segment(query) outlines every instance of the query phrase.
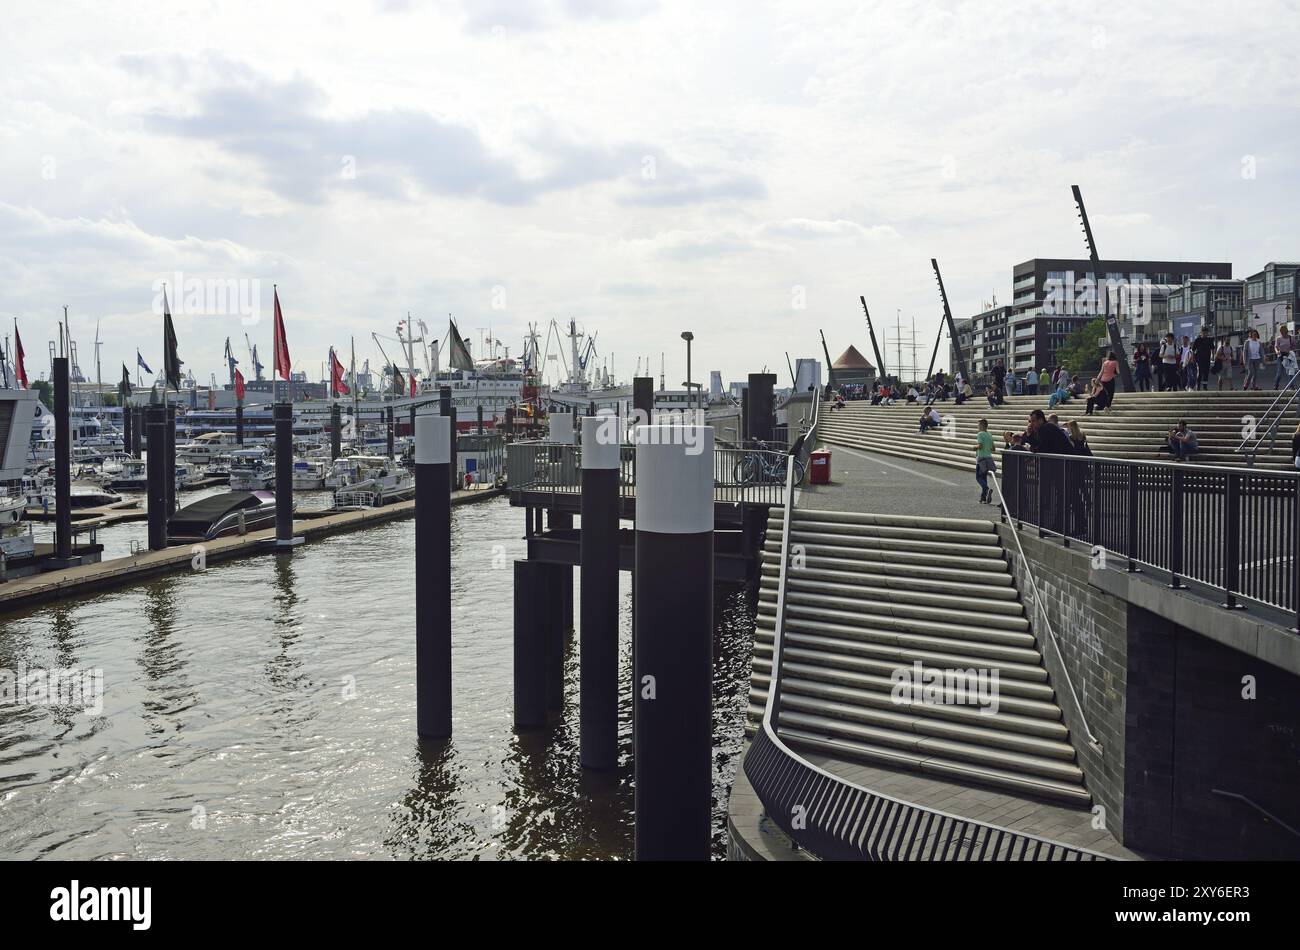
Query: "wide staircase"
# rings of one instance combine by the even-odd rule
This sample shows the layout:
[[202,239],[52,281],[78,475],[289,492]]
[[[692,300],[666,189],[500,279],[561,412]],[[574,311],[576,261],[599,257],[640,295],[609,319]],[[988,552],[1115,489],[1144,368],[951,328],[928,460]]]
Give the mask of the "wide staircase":
[[[1071,739],[992,522],[796,509],[791,515],[791,565],[787,575],[786,636],[778,726],[781,737],[793,746],[891,769],[913,770],[935,778],[990,787],[1020,795],[1083,808],[1090,803]],[[748,720],[751,732],[761,721],[770,683],[782,535],[781,511],[772,511],[764,549]],[[898,686],[895,670],[915,671],[915,664],[941,675],[950,687],[938,695],[923,693],[920,685]],[[974,682],[962,676],[973,671],[989,676],[997,671],[997,708],[972,702]]]
[[[1024,431],[1030,412],[1036,408],[1058,415],[1062,424],[1074,419],[1082,427],[1094,455],[1137,460],[1170,459],[1169,455],[1158,451],[1171,427],[1185,419],[1198,437],[1200,450],[1191,460],[1198,464],[1243,465],[1246,460],[1236,451],[1252,421],[1262,434],[1265,416],[1277,395],[1275,391],[1120,393],[1109,411],[1086,416],[1084,400],[1071,400],[1054,409],[1047,409],[1047,396],[1008,396],[1004,405],[991,409],[983,395],[957,407],[951,399],[934,404],[946,422],[950,416],[955,424],[918,433],[921,405],[899,402],[891,406],[873,406],[867,401],[848,402],[844,409],[823,411],[818,433],[822,442],[883,454],[916,459],[963,470],[973,468],[973,447],[979,419],[986,418],[999,451],[1004,431]],[[1289,444],[1300,418],[1294,408],[1280,421],[1275,445],[1264,442],[1253,464],[1263,468],[1293,468]]]

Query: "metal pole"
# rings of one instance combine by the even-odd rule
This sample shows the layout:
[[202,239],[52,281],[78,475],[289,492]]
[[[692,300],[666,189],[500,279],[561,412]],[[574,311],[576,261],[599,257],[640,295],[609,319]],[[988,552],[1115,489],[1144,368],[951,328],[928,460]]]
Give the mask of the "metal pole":
[[394,439],[394,408],[390,405],[386,407],[387,447],[387,457],[392,460],[395,456]]
[[55,559],[67,562],[72,557],[71,536],[71,474],[70,470],[71,454],[69,368],[69,357],[60,356],[53,359],[55,424]]
[[445,489],[450,458],[449,418],[429,414],[418,414],[415,422],[416,536],[416,609],[417,731],[422,739],[448,738],[452,733],[451,606],[451,498]]
[[275,546],[280,547],[291,547],[302,543],[303,539],[293,537],[292,471],[293,467],[292,445],[293,415],[292,403],[281,402],[274,405],[273,414],[275,437],[275,467],[276,531]]
[[341,409],[339,404],[336,402],[331,405],[330,415],[331,419],[331,460],[337,460],[341,455]]
[[635,549],[634,668],[635,851],[638,860],[710,860],[712,770],[712,643],[714,551],[713,429],[706,426],[641,426],[636,429],[637,507]]
[[[514,565],[514,632],[513,655],[514,695],[514,724],[517,730],[544,727],[547,723],[545,662],[546,614],[541,605],[546,577],[545,564],[528,560],[515,560]],[[529,522],[531,531],[531,511]]]
[[152,405],[146,409],[148,450],[146,455],[148,536],[149,549],[153,551],[162,550],[167,547],[167,520],[170,514],[166,509],[164,446],[165,442],[166,412],[162,406]]
[[1184,519],[1183,470],[1175,464],[1171,472],[1171,489],[1169,499],[1170,551],[1169,561],[1171,578],[1169,587],[1173,589],[1181,589],[1185,586],[1180,579],[1183,569]]
[[236,442],[239,446],[243,446],[245,434],[244,427],[244,409],[243,400],[238,400],[235,411],[235,432]]
[[[962,350],[959,336],[955,325],[942,279],[936,259],[932,258],[931,263],[938,283],[944,310],[944,315],[948,328],[954,352],[956,367],[962,374],[963,378],[970,379],[964,354]],[[933,359],[931,369],[933,368]]]
[[[164,433],[165,439],[164,470],[164,486],[166,493],[166,510],[169,518],[176,510],[176,477],[175,430],[176,410],[174,405],[167,403],[165,407],[166,428]],[[163,397],[166,401],[166,390],[164,389]]]
[[1116,315],[1110,312],[1108,304],[1108,295],[1102,297],[1099,276],[1103,271],[1092,233],[1079,186],[1073,184],[1072,189],[1090,255],[1094,293],[1094,299],[1100,299],[1110,341],[1110,345],[1117,357],[1123,392],[1134,392],[1134,387],[1131,371],[1117,323]]
[[619,628],[618,621],[619,549],[618,475],[620,462],[619,418],[613,414],[582,419],[581,531],[580,538],[580,759],[584,768],[611,769],[617,765]]

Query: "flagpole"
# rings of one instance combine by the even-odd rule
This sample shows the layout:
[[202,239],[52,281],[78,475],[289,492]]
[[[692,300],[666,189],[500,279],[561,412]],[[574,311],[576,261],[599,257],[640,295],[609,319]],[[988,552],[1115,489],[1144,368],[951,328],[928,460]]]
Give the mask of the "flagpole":
[[[353,420],[352,418],[354,444],[360,440],[359,405],[359,387],[356,374],[355,351],[355,336],[350,337],[351,363],[353,404]],[[361,450],[364,451],[364,445]]]

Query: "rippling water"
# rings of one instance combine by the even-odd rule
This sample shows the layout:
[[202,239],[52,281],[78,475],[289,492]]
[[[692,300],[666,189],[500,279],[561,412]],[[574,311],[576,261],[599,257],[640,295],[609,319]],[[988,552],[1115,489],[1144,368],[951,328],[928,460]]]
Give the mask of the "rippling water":
[[[313,542],[285,557],[260,556],[0,618],[0,667],[103,669],[103,713],[39,705],[0,705],[0,856],[23,858],[631,858],[633,846],[630,694],[630,577],[622,575],[621,763],[612,774],[590,774],[578,760],[578,638],[569,650],[565,709],[548,730],[519,735],[512,730],[512,560],[524,556],[523,513],[500,500],[453,509],[454,739],[423,748],[415,738],[413,521],[408,520]],[[715,596],[714,851],[723,854],[725,806],[741,747],[753,626],[752,609],[740,591],[719,587]],[[100,534],[108,554],[123,552],[140,525],[123,525]]]

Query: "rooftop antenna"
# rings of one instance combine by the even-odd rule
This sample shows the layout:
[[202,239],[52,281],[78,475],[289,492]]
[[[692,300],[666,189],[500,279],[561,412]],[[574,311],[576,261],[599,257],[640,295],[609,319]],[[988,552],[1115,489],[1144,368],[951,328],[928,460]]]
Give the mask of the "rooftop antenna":
[[1100,300],[1112,349],[1115,353],[1118,361],[1123,391],[1130,392],[1135,389],[1115,314],[1111,313],[1108,304],[1108,295],[1102,296],[1098,276],[1102,271],[1101,265],[1079,186],[1072,184],[1072,190],[1092,265],[1092,280],[1094,292],[1094,300]]

